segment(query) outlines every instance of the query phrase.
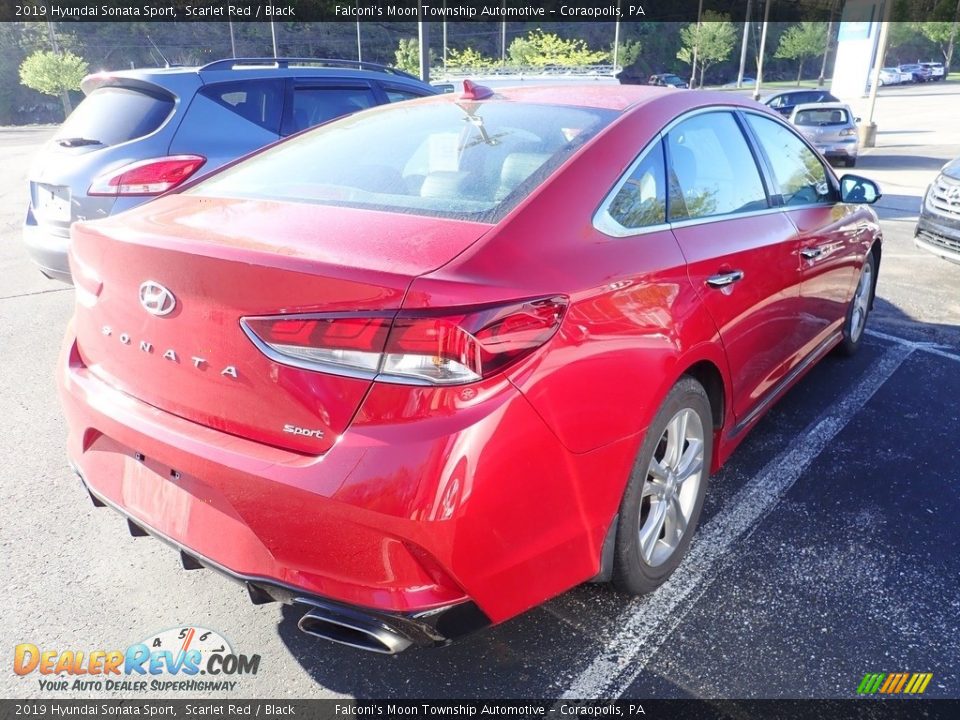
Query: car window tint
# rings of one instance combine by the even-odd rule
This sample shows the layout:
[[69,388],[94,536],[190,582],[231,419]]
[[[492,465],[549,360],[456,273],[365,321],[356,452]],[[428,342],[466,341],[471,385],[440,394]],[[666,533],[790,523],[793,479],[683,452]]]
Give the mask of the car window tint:
[[694,116],[678,124],[667,135],[671,190],[670,195],[670,220],[694,218],[767,209],[768,201],[758,168],[741,130],[733,116],[725,111]]
[[85,98],[56,132],[54,139],[80,138],[98,142],[106,147],[142,137],[158,129],[169,116],[174,106],[173,100],[133,89],[121,87],[101,87]]
[[232,82],[218,83],[206,86],[200,90],[201,94],[233,112],[246,120],[274,133],[278,132],[283,106],[283,86],[281,81],[273,80],[244,80]]
[[793,132],[776,121],[753,114],[747,114],[747,118],[771,164],[784,204],[790,206],[822,203],[827,204],[835,202],[834,192],[828,180],[825,168],[817,156]]
[[610,217],[626,229],[635,229],[664,223],[666,219],[666,185],[662,144],[658,142],[644,156],[611,201],[607,211]]
[[372,91],[369,87],[318,87],[296,87],[293,96],[291,132],[295,132],[371,107],[376,104]]
[[796,125],[824,126],[835,125],[845,125],[849,123],[849,117],[845,109],[825,108],[823,109],[810,109],[797,112],[794,121]]
[[408,90],[389,87],[384,87],[383,89],[389,103],[399,102],[421,97],[424,95]]
[[443,102],[390,104],[331,123],[251,157],[187,191],[209,196],[257,198],[395,211],[494,222],[541,183],[571,155],[617,115],[613,110],[492,101],[470,104]]

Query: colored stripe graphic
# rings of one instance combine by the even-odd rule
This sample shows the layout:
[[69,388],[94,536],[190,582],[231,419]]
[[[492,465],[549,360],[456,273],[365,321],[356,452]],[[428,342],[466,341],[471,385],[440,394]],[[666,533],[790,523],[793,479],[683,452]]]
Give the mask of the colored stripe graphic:
[[932,673],[866,673],[855,691],[860,695],[873,694],[922,694],[932,679]]

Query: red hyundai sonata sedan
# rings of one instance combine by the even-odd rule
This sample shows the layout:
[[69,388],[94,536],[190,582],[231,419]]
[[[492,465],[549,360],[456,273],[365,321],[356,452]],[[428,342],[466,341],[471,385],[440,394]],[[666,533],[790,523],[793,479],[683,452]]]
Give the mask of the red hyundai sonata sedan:
[[302,631],[380,653],[438,644],[524,611],[586,580],[607,579],[631,594],[652,591],[677,568],[697,524],[709,479],[765,411],[829,350],[856,351],[871,307],[881,253],[878,221],[868,204],[880,196],[874,183],[850,174],[841,179],[791,126],[757,104],[727,95],[641,87],[551,88],[492,91],[468,85],[466,92],[365,111],[274,145],[204,180],[123,215],[74,226],[71,265],[77,288],[76,312],[66,338],[57,380],[69,425],[69,456],[95,502],[126,515],[132,534],[153,534],[178,548],[185,568],[209,566],[244,582],[254,603],[278,600],[303,606]]

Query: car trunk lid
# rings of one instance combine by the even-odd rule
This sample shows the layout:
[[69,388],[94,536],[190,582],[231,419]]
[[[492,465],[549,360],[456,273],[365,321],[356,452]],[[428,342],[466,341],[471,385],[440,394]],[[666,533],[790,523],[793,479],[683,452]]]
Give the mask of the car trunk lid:
[[[412,278],[441,266],[480,237],[490,226],[482,224],[308,204],[170,195],[135,211],[102,221],[74,225],[71,267],[77,287],[76,327],[80,356],[93,373],[109,384],[157,408],[225,432],[305,453],[322,454],[344,433],[372,380],[328,374],[281,364],[261,353],[240,326],[242,317],[304,313],[347,313],[396,310]],[[149,282],[146,301],[163,314],[153,314],[141,301],[141,287]],[[172,294],[171,308],[161,289]]]

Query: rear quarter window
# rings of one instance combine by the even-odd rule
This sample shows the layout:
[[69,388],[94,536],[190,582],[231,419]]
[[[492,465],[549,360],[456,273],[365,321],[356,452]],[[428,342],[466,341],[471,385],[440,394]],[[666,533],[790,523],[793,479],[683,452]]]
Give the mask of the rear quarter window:
[[273,133],[278,133],[283,109],[283,100],[284,94],[282,80],[244,80],[209,85],[200,90],[200,94],[210,99],[241,117]]
[[167,120],[174,108],[174,99],[136,89],[121,87],[101,87],[85,98],[57,132],[54,139],[81,138],[97,141],[105,146],[115,145],[143,137],[155,131]]

